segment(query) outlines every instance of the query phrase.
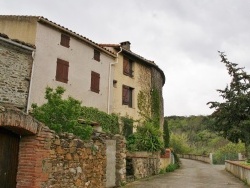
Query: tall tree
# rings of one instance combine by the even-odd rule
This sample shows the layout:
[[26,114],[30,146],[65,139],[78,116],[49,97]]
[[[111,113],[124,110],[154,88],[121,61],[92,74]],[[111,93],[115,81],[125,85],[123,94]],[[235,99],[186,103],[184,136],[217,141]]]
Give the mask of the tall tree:
[[215,110],[212,115],[214,119],[213,129],[226,138],[231,141],[235,143],[242,141],[245,145],[246,153],[248,161],[250,161],[250,75],[246,73],[242,67],[238,67],[238,64],[233,63],[228,60],[226,56],[223,52],[218,52],[221,58],[221,62],[225,64],[226,67],[231,78],[232,78],[230,84],[226,86],[225,90],[216,90],[221,94],[219,95],[223,98],[223,102],[208,102],[208,105],[210,105],[210,108],[214,108]]

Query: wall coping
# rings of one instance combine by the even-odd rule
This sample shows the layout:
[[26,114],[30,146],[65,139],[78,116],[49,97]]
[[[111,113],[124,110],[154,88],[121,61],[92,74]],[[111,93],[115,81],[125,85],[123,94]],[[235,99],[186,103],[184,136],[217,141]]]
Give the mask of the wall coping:
[[248,170],[250,170],[250,165],[249,167],[241,164],[238,162],[243,162],[241,161],[233,161],[225,160],[225,162],[238,166],[244,168]]
[[127,157],[132,158],[159,158],[160,156],[160,152],[154,152],[140,151],[140,152],[138,151],[136,152],[127,152],[126,155]]

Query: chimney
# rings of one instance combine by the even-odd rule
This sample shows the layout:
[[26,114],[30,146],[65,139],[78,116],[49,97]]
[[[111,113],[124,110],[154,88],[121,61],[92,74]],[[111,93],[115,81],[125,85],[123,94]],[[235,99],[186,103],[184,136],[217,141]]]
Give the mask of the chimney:
[[132,44],[128,41],[124,41],[126,42],[122,42],[120,43],[121,47],[127,50],[130,50],[130,44]]

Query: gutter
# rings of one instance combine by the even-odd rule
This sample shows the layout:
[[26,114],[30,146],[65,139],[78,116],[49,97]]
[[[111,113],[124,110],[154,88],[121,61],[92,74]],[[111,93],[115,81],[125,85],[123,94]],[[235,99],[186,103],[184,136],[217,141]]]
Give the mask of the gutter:
[[107,113],[110,114],[110,105],[111,95],[110,97],[111,93],[111,70],[112,66],[118,63],[118,56],[122,51],[123,50],[121,46],[120,49],[120,50],[121,51],[117,52],[116,57],[116,62],[114,63],[110,63],[109,70],[109,76],[108,91],[108,100]]

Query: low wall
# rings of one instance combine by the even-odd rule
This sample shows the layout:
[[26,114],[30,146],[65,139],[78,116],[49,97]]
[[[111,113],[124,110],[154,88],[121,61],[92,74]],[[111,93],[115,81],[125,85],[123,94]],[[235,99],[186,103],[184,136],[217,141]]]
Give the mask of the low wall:
[[[159,153],[143,152],[134,152],[132,153],[127,153],[127,160],[130,161],[130,166],[128,167],[130,172],[133,173],[134,177],[137,179],[139,179],[151,176],[159,173],[160,169],[160,155]],[[133,174],[128,174],[131,175]]]
[[212,158],[210,154],[210,156],[208,155],[201,155],[187,154],[178,154],[179,159],[180,158],[189,159],[201,161],[203,162],[212,164]]
[[230,161],[226,160],[225,163],[225,169],[231,173],[235,176],[241,179],[242,180],[247,182],[247,184],[250,184],[250,165],[249,167],[245,166],[244,166],[240,164],[243,161]]

